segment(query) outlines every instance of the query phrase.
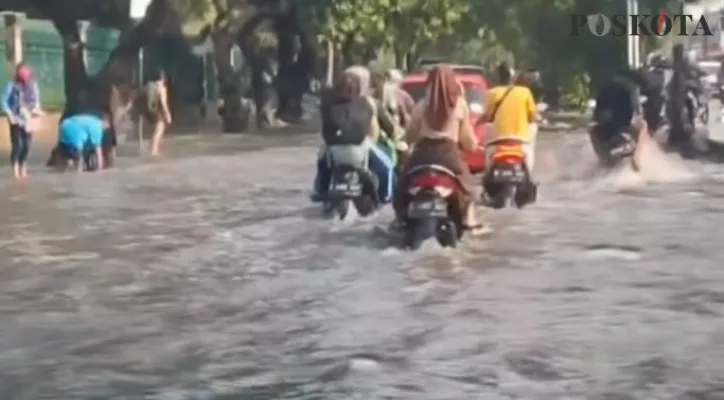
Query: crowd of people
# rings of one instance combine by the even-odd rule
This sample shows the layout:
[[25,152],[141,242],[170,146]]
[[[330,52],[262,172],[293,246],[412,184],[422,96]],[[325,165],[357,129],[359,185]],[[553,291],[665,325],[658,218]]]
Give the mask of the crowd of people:
[[[112,111],[90,100],[91,96],[85,94],[77,112],[64,116],[58,124],[58,140],[49,157],[47,165],[60,171],[70,171],[97,170],[112,165],[115,158],[116,139]],[[43,115],[39,86],[29,65],[21,63],[16,67],[13,79],[8,82],[0,100],[0,105],[9,123],[10,141],[10,158],[13,177],[19,180],[28,177],[27,162],[30,152],[33,134],[40,128],[39,120]],[[131,107],[136,117],[143,117],[153,128],[150,147],[150,155],[157,156],[160,152],[162,139],[172,121],[168,98],[168,89],[163,71],[157,71],[150,78],[143,88],[130,96]]]
[[319,154],[314,200],[323,201],[329,188],[331,166],[337,164],[353,165],[370,172],[381,182],[396,181],[394,185],[380,184],[379,198],[392,203],[397,217],[393,227],[399,229],[404,223],[406,196],[407,172],[421,165],[440,165],[455,173],[460,185],[459,208],[464,211],[464,228],[474,234],[484,228],[473,207],[478,197],[477,186],[464,160],[465,153],[484,150],[489,160],[495,148],[495,142],[502,138],[514,138],[523,144],[526,159],[525,164],[532,176],[536,130],[535,124],[538,119],[536,103],[530,89],[518,80],[518,74],[506,64],[501,64],[497,71],[499,86],[491,88],[487,93],[484,118],[489,124],[486,130],[486,143],[480,143],[472,125],[464,88],[449,65],[438,65],[428,73],[426,97],[417,104],[399,86],[400,79],[396,71],[381,73],[362,66],[354,66],[345,70],[341,78],[322,100],[322,133],[324,144]]

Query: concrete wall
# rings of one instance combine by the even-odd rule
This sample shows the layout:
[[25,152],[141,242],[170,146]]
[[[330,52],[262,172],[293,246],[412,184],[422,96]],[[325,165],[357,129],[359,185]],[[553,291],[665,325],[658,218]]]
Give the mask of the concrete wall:
[[[58,128],[58,124],[60,117],[60,113],[51,113],[41,118],[41,129],[33,135],[34,146],[45,148],[49,148],[53,146],[57,143]],[[9,154],[10,144],[9,125],[5,117],[0,117],[0,153],[5,154]]]

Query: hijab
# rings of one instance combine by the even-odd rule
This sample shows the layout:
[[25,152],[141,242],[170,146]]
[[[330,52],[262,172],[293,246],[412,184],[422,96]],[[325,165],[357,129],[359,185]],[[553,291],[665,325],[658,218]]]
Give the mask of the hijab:
[[438,65],[429,73],[427,83],[428,89],[426,99],[425,119],[430,128],[436,131],[441,131],[445,129],[455,110],[458,100],[462,93],[462,88],[455,76],[453,69],[447,65]]
[[341,98],[349,100],[369,94],[370,76],[369,70],[365,67],[361,66],[353,66],[346,69],[343,73],[337,85],[337,95]]

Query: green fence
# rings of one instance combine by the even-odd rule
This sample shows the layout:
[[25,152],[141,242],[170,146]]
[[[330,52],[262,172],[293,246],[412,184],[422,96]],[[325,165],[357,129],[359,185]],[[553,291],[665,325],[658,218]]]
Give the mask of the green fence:
[[86,33],[86,42],[85,46],[86,54],[86,67],[88,75],[95,75],[100,71],[106,62],[111,52],[115,47],[118,41],[120,35],[120,31],[113,29],[101,28],[90,26]]
[[23,59],[34,71],[40,89],[43,106],[48,109],[61,109],[64,103],[63,44],[53,25],[47,21],[29,19],[22,22],[23,34]]
[[[63,44],[53,25],[49,21],[28,19],[23,22],[23,60],[33,68],[39,84],[43,106],[48,109],[61,109],[65,103],[64,90]],[[101,69],[118,40],[118,30],[99,28],[90,26],[87,32],[86,38],[86,64],[88,75],[94,75]]]

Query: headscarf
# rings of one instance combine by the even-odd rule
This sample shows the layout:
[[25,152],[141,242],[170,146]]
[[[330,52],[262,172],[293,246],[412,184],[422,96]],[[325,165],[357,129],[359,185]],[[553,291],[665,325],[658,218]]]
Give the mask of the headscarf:
[[31,82],[32,78],[32,71],[30,67],[24,64],[19,64],[16,70],[15,77],[15,81],[20,84],[26,85]]
[[37,87],[33,79],[33,71],[27,64],[19,64],[16,69],[14,78],[17,89],[19,91],[21,104],[34,109],[37,105],[38,98]]
[[457,103],[462,93],[462,89],[460,84],[456,78],[453,69],[447,65],[438,65],[431,70],[428,76],[427,83],[428,89],[426,99],[427,106],[425,114],[426,122],[433,130],[440,131],[445,128],[454,112]]
[[359,77],[360,83],[361,95],[368,95],[370,91],[371,77],[371,72],[367,67],[363,66],[351,66],[346,69],[344,73],[349,73],[355,75]]
[[391,69],[387,71],[387,76],[388,74],[389,81],[396,85],[398,85],[402,82],[404,78],[404,74],[398,69]]
[[365,67],[359,66],[354,66],[346,69],[341,77],[337,87],[337,93],[339,97],[350,100],[362,96],[367,95],[369,91],[369,72]]

